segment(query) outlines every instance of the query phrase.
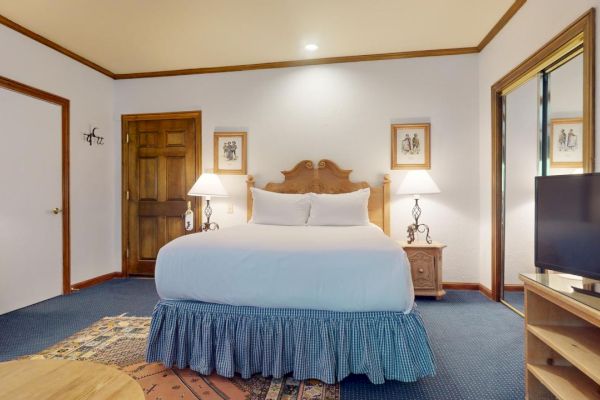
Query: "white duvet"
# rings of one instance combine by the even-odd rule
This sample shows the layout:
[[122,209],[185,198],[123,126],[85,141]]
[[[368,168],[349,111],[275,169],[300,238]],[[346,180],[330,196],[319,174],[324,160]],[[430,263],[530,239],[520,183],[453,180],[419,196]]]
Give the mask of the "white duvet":
[[413,306],[414,294],[408,260],[402,248],[375,226],[332,227],[328,226],[282,226],[247,224],[214,231],[183,236],[165,245],[158,254],[155,275],[157,290],[162,299],[191,300],[240,306],[269,307],[341,311],[391,311],[408,312]]

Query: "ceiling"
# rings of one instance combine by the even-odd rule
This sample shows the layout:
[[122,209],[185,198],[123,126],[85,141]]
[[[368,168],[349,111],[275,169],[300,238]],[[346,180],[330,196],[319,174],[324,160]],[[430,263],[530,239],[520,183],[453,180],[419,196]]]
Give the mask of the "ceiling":
[[[47,39],[116,74],[228,66],[330,57],[363,55],[436,49],[476,48],[510,8],[516,0],[18,0],[0,0],[0,14]],[[315,42],[320,49],[309,53],[303,46]]]

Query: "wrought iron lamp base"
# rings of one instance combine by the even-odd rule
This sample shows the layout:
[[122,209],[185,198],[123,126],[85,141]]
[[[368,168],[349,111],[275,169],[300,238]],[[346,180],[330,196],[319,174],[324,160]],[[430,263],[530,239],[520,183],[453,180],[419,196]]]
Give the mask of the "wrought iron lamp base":
[[429,233],[430,231],[429,227],[425,224],[419,223],[419,219],[422,213],[422,210],[419,205],[419,198],[415,196],[415,204],[412,210],[412,214],[415,220],[413,224],[409,225],[407,229],[407,243],[413,243],[415,240],[415,234],[420,233],[426,233],[426,242],[429,244],[433,243]]
[[425,239],[428,244],[432,244],[432,240],[429,233],[430,230],[427,224],[412,224],[408,226],[407,231],[407,243],[412,244],[415,240],[415,234],[418,233],[426,233],[426,239]]
[[206,222],[202,223],[199,230],[204,231],[216,230],[220,229],[218,224],[214,222],[210,222],[210,218],[212,214],[212,208],[210,205],[210,199],[206,199],[206,206],[204,212],[206,218]]

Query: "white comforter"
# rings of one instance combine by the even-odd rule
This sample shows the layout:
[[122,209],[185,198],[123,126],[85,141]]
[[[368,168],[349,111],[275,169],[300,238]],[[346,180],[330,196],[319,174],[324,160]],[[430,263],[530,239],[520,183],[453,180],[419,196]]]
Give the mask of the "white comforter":
[[159,296],[164,299],[189,300],[244,306],[310,309],[340,311],[391,311],[408,312],[412,307],[414,295],[408,260],[402,248],[375,226],[330,227],[320,226],[280,226],[248,224],[214,231],[183,236],[165,245],[158,254],[155,277]]

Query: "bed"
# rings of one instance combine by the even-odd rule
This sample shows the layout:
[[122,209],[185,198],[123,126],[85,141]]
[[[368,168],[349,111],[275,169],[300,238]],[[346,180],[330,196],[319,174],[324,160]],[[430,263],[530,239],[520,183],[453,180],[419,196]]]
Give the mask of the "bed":
[[[416,308],[408,260],[400,246],[389,238],[389,179],[386,175],[381,186],[371,188],[367,182],[350,182],[350,170],[343,170],[330,160],[321,160],[315,165],[310,161],[302,161],[291,170],[283,172],[284,182],[266,184],[265,191],[282,193],[347,193],[369,187],[368,217],[372,224],[361,226],[277,226],[251,223],[214,232],[187,235],[173,241],[162,248],[157,259],[156,286],[161,299],[154,310],[147,348],[147,361],[183,368],[188,367],[202,374],[217,373],[228,378],[237,373],[246,379],[257,373],[278,378],[291,373],[295,379],[318,379],[327,383],[339,381],[351,374],[366,374],[373,383],[395,380],[410,382],[435,374],[435,363],[423,322]],[[254,178],[248,177],[248,218],[252,219]]]

